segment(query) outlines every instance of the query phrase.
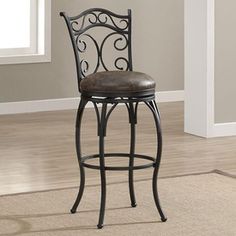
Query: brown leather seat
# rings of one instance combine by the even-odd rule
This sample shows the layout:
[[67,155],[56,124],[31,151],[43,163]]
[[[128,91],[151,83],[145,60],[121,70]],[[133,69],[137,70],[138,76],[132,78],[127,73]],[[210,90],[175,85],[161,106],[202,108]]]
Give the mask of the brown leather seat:
[[138,72],[128,71],[106,71],[104,72],[99,72],[89,75],[82,80],[80,85],[81,93],[88,96],[116,97],[122,96],[127,97],[133,97],[146,96],[151,95],[155,93],[155,81],[151,77],[146,74]]

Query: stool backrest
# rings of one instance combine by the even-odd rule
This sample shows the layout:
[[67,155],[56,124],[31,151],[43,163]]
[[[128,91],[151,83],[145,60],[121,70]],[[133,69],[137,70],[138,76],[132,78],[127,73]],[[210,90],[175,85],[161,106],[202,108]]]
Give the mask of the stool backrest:
[[[69,17],[64,11],[59,14],[64,17],[68,28],[73,47],[76,63],[79,89],[80,91],[80,81],[89,74],[95,73],[102,70],[102,71],[119,70],[132,71],[132,62],[131,39],[131,10],[129,9],[127,15],[119,15],[105,9],[99,8],[92,8],[83,12],[77,16]],[[119,55],[112,59],[110,52],[109,54],[108,61],[104,59],[104,52],[105,48],[110,50],[109,45],[111,48],[111,41],[113,48]],[[95,56],[93,52],[92,57],[95,61],[93,66],[90,65],[90,61],[86,58],[89,56],[88,49],[88,45],[95,49]],[[105,33],[105,37],[100,37],[100,34],[94,28],[98,28],[100,27],[106,28]]]

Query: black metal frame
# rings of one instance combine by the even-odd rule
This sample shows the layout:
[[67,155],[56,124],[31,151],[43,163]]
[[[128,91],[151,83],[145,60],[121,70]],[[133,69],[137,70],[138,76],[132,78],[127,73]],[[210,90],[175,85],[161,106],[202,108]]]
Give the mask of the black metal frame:
[[[97,8],[93,8],[85,11],[78,15],[79,16],[71,17],[67,16],[65,12],[61,12],[60,15],[65,19],[69,32],[74,51],[76,63],[78,82],[79,92],[80,90],[80,83],[83,78],[86,77],[86,73],[95,73],[101,68],[106,71],[109,70],[107,66],[104,61],[103,54],[104,46],[108,39],[109,39],[113,36],[118,36],[113,42],[114,48],[119,52],[123,52],[127,51],[127,58],[123,56],[120,56],[115,59],[114,64],[116,70],[122,70],[131,71],[133,70],[132,61],[131,34],[131,10],[129,9],[127,15],[119,15],[105,9]],[[89,71],[89,63],[87,59],[81,59],[80,56],[85,53],[88,47],[89,41],[93,43],[96,49],[97,57],[97,61],[96,66],[93,71]],[[95,38],[92,33],[92,29],[96,27],[104,27],[110,29],[111,31],[103,40],[100,44]],[[124,65],[119,65],[122,61]]]
[[[155,94],[147,95],[144,93],[138,93],[137,96],[121,97],[117,94],[110,97],[103,97],[89,96],[82,93],[76,120],[76,146],[77,154],[80,170],[80,186],[77,198],[70,212],[75,213],[83,195],[85,184],[85,174],[84,167],[92,169],[100,170],[101,184],[101,197],[99,221],[97,227],[102,229],[104,220],[106,197],[106,171],[129,171],[129,187],[131,206],[136,208],[136,202],[134,190],[133,175],[134,170],[149,168],[154,168],[152,184],[153,193],[155,204],[163,222],[167,220],[161,208],[158,195],[157,184],[158,173],[161,161],[162,147],[162,136],[160,120],[160,114],[155,99]],[[128,60],[123,57],[118,57],[114,63],[116,69],[124,70],[124,68],[117,66],[117,60],[124,60],[127,64],[125,70],[132,71],[131,34],[131,10],[128,10],[128,15],[118,15],[104,9],[98,8],[94,8],[83,12],[79,15],[75,17],[69,17],[64,13],[59,13],[65,19],[71,38],[75,56],[78,75],[78,83],[80,89],[80,82],[85,76],[86,68],[88,69],[89,63],[85,60],[80,61],[79,52],[82,53],[86,50],[88,44],[84,41],[77,38],[92,27],[106,27],[114,31],[120,35],[125,35],[125,39],[126,45],[118,49],[117,42],[123,39],[119,38],[114,41],[114,47],[119,51],[128,48]],[[128,109],[131,136],[130,139],[130,149],[129,153],[104,153],[104,142],[108,120],[112,112],[116,107],[118,103],[124,103]],[[156,128],[157,140],[157,150],[156,159],[150,156],[137,154],[135,151],[135,142],[138,106],[141,102],[145,103],[152,113],[154,118]],[[88,102],[92,102],[97,116],[99,143],[99,154],[96,154],[82,157],[81,150],[81,144],[80,135],[82,118],[85,106]],[[106,70],[108,70],[104,64],[102,57],[103,46],[110,34],[103,40],[100,47],[93,37],[86,33],[87,37],[91,39],[96,46],[98,57],[98,63],[93,73],[97,72],[100,65]],[[105,161],[106,157],[129,157],[129,166],[106,166]],[[147,160],[150,163],[142,165],[134,166],[134,158]],[[88,164],[87,160],[99,158],[99,165]],[[122,27],[117,24],[114,18],[118,19],[120,23],[126,24]],[[102,105],[101,112],[99,112],[98,105],[100,102]],[[79,25],[78,20],[82,20],[79,28],[74,27]],[[78,43],[83,45],[82,50]],[[108,104],[112,105],[108,110]],[[83,70],[83,65],[87,66]]]

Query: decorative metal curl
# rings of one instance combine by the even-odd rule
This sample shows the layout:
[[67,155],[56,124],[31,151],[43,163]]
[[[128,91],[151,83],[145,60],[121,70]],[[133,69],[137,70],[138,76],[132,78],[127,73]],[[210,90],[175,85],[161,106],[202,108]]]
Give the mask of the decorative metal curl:
[[[129,42],[126,36],[120,33],[116,32],[111,32],[113,33],[108,34],[104,39],[101,44],[100,51],[100,57],[101,63],[103,67],[107,72],[108,70],[108,69],[105,64],[103,58],[103,49],[106,42],[110,37],[116,35],[120,36],[120,37],[114,40],[114,46],[116,50],[120,51],[124,51],[128,46]],[[115,67],[120,70],[124,70],[124,68],[122,67],[117,66],[117,62],[120,60],[125,60],[127,62],[127,66],[126,70],[128,70],[129,66],[129,64],[128,60],[123,57],[118,57],[114,63]],[[121,48],[118,44],[118,42],[122,42],[121,41],[125,42],[124,46],[122,47]]]
[[82,25],[79,29],[76,29],[77,26],[78,28],[79,23],[76,21],[72,21],[71,23],[71,27],[74,32],[78,32],[83,26],[83,22]]
[[81,72],[84,78],[86,75],[84,75],[88,72],[89,68],[89,63],[85,60],[81,60],[80,64]]
[[[88,40],[89,38],[94,45],[96,49],[97,60],[96,65],[93,71],[91,69],[91,73],[96,73],[98,70],[100,64],[100,60],[99,56],[100,52],[100,49],[97,42],[91,35],[87,34],[81,34],[83,35],[79,35],[76,39],[76,41],[77,47],[79,52],[84,53],[85,53],[87,49],[88,42],[89,41],[85,40],[85,36]],[[81,73],[83,77],[85,77],[85,73],[87,73],[89,68],[89,64],[87,60],[84,63],[85,59],[84,61],[83,59],[84,67],[82,68],[81,68],[82,73]],[[85,69],[87,69],[83,71],[82,72],[83,68]],[[82,37],[83,37],[83,39],[79,38]],[[80,45],[83,45],[81,46],[80,48]],[[82,48],[81,48],[82,46],[84,47]],[[81,62],[80,65],[82,62],[81,60]]]
[[[117,51],[123,51],[128,48],[129,42],[127,36],[117,32],[112,32],[105,37],[100,46],[100,48],[98,44],[94,37],[89,34],[82,34],[77,36],[76,38],[76,42],[77,48],[80,53],[85,53],[87,49],[87,48],[88,41],[83,38],[82,40],[81,37],[86,37],[92,41],[95,46],[97,53],[97,60],[95,68],[91,73],[95,73],[98,71],[101,61],[101,64],[106,71],[108,71],[108,69],[106,65],[105,64],[103,57],[103,53],[104,47],[109,38],[113,36],[118,36],[118,38],[115,38],[113,43],[114,47]],[[130,66],[129,62],[126,58],[122,57],[118,57],[114,62],[114,65],[116,69],[121,70],[128,70]],[[84,75],[88,72],[89,66],[89,65],[88,61],[84,60],[82,60],[80,64],[81,68],[81,74],[84,78],[86,76]],[[123,66],[119,64],[122,62]]]
[[[128,46],[128,40],[123,34],[122,37],[119,38],[114,41],[114,46],[116,50],[121,51],[125,50]],[[118,44],[118,42],[123,42],[124,38],[125,39],[125,43],[123,47],[119,47]]]
[[125,24],[125,26],[121,28],[124,30],[128,29],[129,25],[129,22],[126,20],[123,19],[119,21],[120,23],[120,24],[124,22]]
[[[115,61],[114,64],[117,69],[120,70],[125,71],[123,70],[128,71],[129,67],[129,62],[126,58],[122,57],[118,57]],[[119,66],[118,64],[121,60],[122,61],[125,63],[126,68],[125,70],[123,66]]]
[[114,20],[112,16],[106,13],[102,12],[100,12],[97,16],[98,22],[95,23],[108,24],[108,20],[109,18],[111,22],[109,23],[120,30],[122,30],[123,31],[127,29],[129,25],[128,20],[123,19],[119,21],[119,23],[123,23],[124,21],[125,25],[123,27],[118,25]]
[[78,33],[83,30],[86,26],[87,25],[86,22],[90,23],[90,24],[95,26],[99,24],[101,25],[114,27],[120,31],[124,31],[128,29],[129,25],[129,23],[128,19],[122,19],[118,22],[124,26],[117,25],[119,24],[115,22],[114,18],[119,18],[117,17],[109,15],[107,12],[98,11],[94,11],[96,12],[90,12],[86,14],[82,17],[82,21],[81,25],[80,25],[78,21],[80,19],[74,19],[71,23],[72,30],[76,33]]
[[[86,15],[85,15],[83,19],[83,22],[85,22],[85,21],[86,16],[90,16],[88,18],[89,23],[94,24],[96,24],[98,21],[98,16],[94,13],[90,13]],[[91,19],[92,15],[94,18],[94,20]],[[83,23],[82,27],[84,25]]]
[[[108,20],[107,14],[106,14],[102,12],[101,11],[98,15],[98,22],[102,24],[106,24]],[[104,20],[101,19],[105,18],[104,19]]]
[[83,40],[78,38],[80,37],[79,36],[77,37],[76,38],[76,43],[78,51],[82,53],[86,51],[87,47],[87,43]]
[[[71,23],[72,30],[75,32],[79,32],[84,28],[86,23],[86,19],[88,19],[88,22],[91,24],[96,24],[98,21],[98,16],[93,12],[91,12],[83,16],[81,25],[80,26],[79,28],[79,23],[77,18],[77,20],[73,20]],[[94,19],[91,18],[94,17]]]

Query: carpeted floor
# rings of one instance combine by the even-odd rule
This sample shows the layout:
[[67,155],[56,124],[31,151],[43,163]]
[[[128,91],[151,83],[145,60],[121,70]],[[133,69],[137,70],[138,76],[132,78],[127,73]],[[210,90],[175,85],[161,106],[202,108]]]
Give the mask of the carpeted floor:
[[236,180],[232,178],[215,173],[211,174],[207,174],[161,179],[159,181],[160,196],[163,208],[168,217],[168,221],[164,223],[161,222],[153,201],[150,180],[140,181],[135,183],[136,195],[138,205],[135,209],[130,207],[127,183],[110,184],[108,187],[107,202],[107,209],[105,217],[105,227],[101,230],[96,229],[98,214],[100,195],[100,190],[99,186],[90,186],[86,188],[78,213],[74,215],[69,214],[69,210],[77,193],[76,188],[6,196],[0,197],[0,236],[18,235],[37,236],[66,236],[77,235],[94,236],[98,235],[113,236],[147,236],[151,235],[160,236],[236,236]]

